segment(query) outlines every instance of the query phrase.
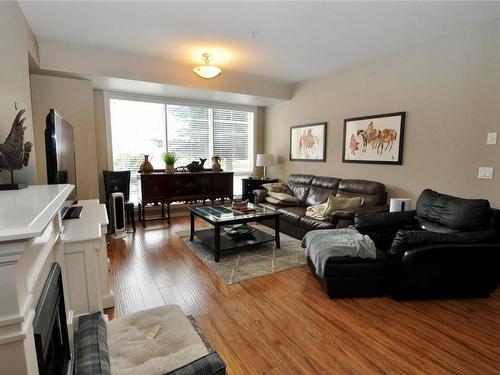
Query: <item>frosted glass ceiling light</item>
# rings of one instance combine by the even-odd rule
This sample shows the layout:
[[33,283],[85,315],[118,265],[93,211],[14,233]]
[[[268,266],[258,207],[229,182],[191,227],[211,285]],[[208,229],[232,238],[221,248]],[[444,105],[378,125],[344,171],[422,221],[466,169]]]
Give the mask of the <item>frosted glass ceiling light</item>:
[[208,53],[204,53],[202,56],[203,62],[204,60],[204,65],[197,66],[193,68],[193,72],[200,76],[201,77],[207,79],[211,79],[217,76],[221,73],[222,70],[218,67],[213,65],[210,65],[210,59],[211,55]]

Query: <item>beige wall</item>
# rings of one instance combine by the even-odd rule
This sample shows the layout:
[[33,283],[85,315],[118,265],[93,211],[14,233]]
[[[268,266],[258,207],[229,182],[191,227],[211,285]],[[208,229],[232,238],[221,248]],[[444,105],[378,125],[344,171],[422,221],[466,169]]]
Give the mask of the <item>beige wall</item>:
[[36,160],[37,168],[37,177],[38,183],[43,184],[47,183],[44,137],[46,115],[51,108],[55,109],[74,127],[77,176],[78,199],[91,199],[98,198],[96,139],[93,91],[92,84],[88,81],[76,79],[63,78],[39,75],[31,75],[32,104],[35,134],[35,144],[38,151]]
[[[486,146],[486,132],[500,131],[500,21],[479,29],[443,39],[405,52],[367,62],[298,84],[291,101],[266,108],[265,150],[278,156],[278,163],[269,174],[285,179],[291,173],[300,173],[376,180],[385,183],[391,196],[416,198],[423,189],[428,187],[451,194],[467,197],[481,197],[489,199],[493,206],[500,207],[500,145]],[[403,166],[356,164],[342,163],[342,143],[343,119],[399,111],[407,111]],[[327,158],[326,163],[289,162],[289,126],[311,123],[328,121]],[[494,180],[477,180],[478,166],[495,167]]]
[[104,95],[102,91],[98,90],[94,90],[93,95],[94,99],[95,121],[96,140],[97,158],[97,164],[99,187],[99,197],[101,202],[105,202],[105,195],[102,171],[111,169],[108,162],[108,152],[106,132],[106,124],[104,100]]
[[[0,2],[0,143],[3,143],[10,131],[12,123],[18,111],[15,109],[14,102],[18,103],[20,109],[26,109],[24,126],[26,127],[24,140],[33,142],[34,137],[33,132],[29,74],[29,56],[38,64],[38,46],[35,38],[16,2]],[[36,148],[33,148],[28,167],[14,173],[16,181],[24,181],[32,184],[36,183],[36,165],[35,161]],[[0,174],[0,183],[10,182],[10,174],[5,171]]]

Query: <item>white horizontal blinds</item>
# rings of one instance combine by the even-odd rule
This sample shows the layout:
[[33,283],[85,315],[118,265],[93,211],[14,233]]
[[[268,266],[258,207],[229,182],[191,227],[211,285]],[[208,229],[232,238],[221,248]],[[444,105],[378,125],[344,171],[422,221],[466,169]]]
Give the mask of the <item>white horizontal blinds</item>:
[[253,113],[245,111],[222,109],[213,109],[213,154],[221,156],[221,164],[223,169],[227,171],[242,172],[247,172],[251,171],[250,133],[251,134],[250,128],[253,121]]
[[[192,161],[197,161],[201,158],[209,158],[210,152],[209,131],[210,121],[208,108],[201,107],[174,105],[167,105],[167,124],[168,152],[175,152],[178,158],[176,166],[186,165]],[[211,164],[209,159],[204,166],[207,167]]]
[[160,103],[143,102],[132,100],[110,99],[109,103],[113,162],[112,169],[116,171],[122,171],[127,170],[131,171],[131,189],[130,194],[131,200],[135,200],[137,195],[137,172],[144,159],[144,154],[150,155],[149,158],[154,167],[160,169],[165,167],[161,157],[165,149],[165,116],[164,105]]

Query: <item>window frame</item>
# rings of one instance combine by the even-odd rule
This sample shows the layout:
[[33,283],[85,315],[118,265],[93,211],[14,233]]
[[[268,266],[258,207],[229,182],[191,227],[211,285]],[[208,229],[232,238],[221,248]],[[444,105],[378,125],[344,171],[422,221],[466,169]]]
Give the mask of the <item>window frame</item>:
[[107,91],[103,91],[105,119],[106,137],[107,153],[108,169],[113,169],[113,155],[110,107],[110,100],[114,99],[154,103],[164,105],[165,119],[165,147],[168,148],[168,126],[167,105],[193,106],[208,108],[210,113],[209,120],[210,137],[209,138],[209,152],[213,154],[213,128],[214,124],[213,113],[213,109],[222,109],[246,111],[252,113],[253,120],[250,129],[251,135],[249,138],[249,148],[252,154],[252,170],[246,171],[234,172],[234,176],[243,176],[255,173],[255,160],[257,152],[257,131],[258,108],[253,106],[236,105],[225,103],[161,97]]

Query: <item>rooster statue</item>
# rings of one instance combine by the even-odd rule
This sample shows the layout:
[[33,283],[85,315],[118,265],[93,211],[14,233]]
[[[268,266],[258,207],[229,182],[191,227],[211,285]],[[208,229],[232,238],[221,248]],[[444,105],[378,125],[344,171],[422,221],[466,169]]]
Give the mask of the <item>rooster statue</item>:
[[11,183],[14,184],[13,171],[21,169],[28,165],[29,157],[33,144],[30,142],[23,143],[24,139],[24,132],[26,128],[22,126],[26,118],[21,118],[25,111],[24,109],[17,114],[13,122],[11,130],[4,143],[0,145],[0,170],[6,170],[10,171],[11,177]]

